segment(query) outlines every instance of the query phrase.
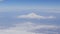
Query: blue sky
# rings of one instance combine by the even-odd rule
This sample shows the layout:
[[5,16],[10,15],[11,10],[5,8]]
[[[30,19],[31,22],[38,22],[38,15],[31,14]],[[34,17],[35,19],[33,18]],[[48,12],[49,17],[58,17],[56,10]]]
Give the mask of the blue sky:
[[2,0],[4,1],[0,1],[0,7],[4,9],[4,8],[7,9],[11,10],[12,9],[10,8],[14,8],[12,10],[18,9],[60,9],[60,0]]
[[60,34],[60,0],[0,0],[0,34]]

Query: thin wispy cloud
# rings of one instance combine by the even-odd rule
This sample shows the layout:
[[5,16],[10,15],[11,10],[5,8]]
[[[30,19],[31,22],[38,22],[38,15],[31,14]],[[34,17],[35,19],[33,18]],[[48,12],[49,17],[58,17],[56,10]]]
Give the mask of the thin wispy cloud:
[[34,13],[29,13],[31,14],[23,15],[17,16],[17,18],[30,18],[35,19],[33,18],[38,19],[52,19],[57,17],[51,16],[41,16]]

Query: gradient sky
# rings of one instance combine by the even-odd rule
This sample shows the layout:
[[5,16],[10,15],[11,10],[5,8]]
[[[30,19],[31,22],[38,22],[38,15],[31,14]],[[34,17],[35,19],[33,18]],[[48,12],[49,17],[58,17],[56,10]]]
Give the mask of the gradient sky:
[[10,10],[23,9],[58,9],[59,11],[60,7],[60,0],[1,0],[0,3],[0,11],[1,9],[1,8],[5,10],[5,9],[8,10],[6,9]]

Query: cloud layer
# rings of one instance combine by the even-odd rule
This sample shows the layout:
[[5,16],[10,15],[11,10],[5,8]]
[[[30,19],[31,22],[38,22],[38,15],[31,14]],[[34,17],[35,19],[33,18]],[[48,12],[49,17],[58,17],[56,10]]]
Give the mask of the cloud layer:
[[17,16],[17,18],[30,18],[35,19],[33,18],[38,19],[52,19],[57,17],[51,16],[41,16],[34,13],[29,13],[31,14],[23,15]]
[[6,29],[1,30],[0,28],[0,34],[59,34],[59,32],[57,31],[60,27],[59,26],[51,25],[40,25],[42,24],[39,25],[34,23],[28,22],[24,22],[26,23],[15,24],[14,23],[15,27],[13,27]]

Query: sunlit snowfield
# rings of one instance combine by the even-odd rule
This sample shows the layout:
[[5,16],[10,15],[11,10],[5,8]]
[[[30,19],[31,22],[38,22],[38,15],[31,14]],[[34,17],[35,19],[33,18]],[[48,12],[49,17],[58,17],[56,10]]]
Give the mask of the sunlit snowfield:
[[0,34],[60,34],[60,0],[0,0]]

